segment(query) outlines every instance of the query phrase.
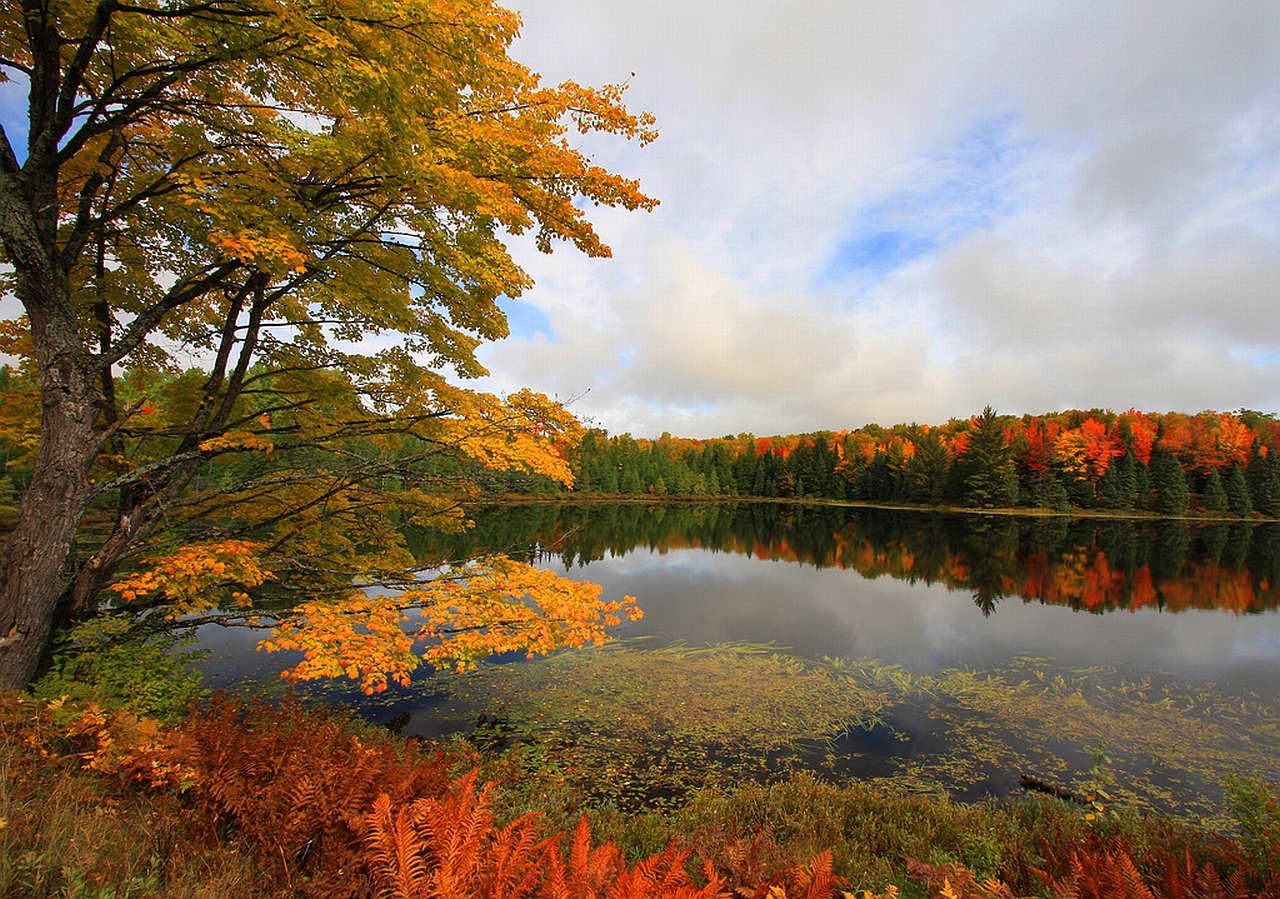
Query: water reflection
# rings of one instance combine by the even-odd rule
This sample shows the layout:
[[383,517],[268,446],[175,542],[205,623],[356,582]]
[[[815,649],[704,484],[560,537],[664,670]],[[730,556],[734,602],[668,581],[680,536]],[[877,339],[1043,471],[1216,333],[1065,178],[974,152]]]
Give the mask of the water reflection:
[[[410,688],[394,688],[374,702],[325,684],[322,693],[415,736],[479,732],[495,715],[537,747],[569,746],[564,763],[586,790],[623,784],[601,798],[639,803],[717,780],[771,778],[802,768],[835,778],[887,776],[969,798],[1015,790],[1022,772],[1070,786],[1087,777],[1095,748],[1105,747],[1122,779],[1118,787],[1131,807],[1209,815],[1221,812],[1219,782],[1231,770],[1275,777],[1280,737],[1271,710],[1280,698],[1280,614],[1275,613],[1279,537],[1274,525],[958,516],[743,503],[714,506],[525,506],[480,511],[474,529],[460,535],[416,535],[415,550],[425,562],[500,550],[602,585],[607,597],[638,596],[646,618],[618,629],[620,640],[603,650],[565,653],[529,664],[487,666],[464,677],[424,673]],[[619,747],[629,747],[623,767],[640,774],[624,782],[606,774],[619,764]],[[845,726],[854,699],[868,704],[868,719]],[[826,708],[830,721],[805,719]],[[801,725],[772,734],[777,723]]]
[[871,580],[883,576],[970,593],[975,606],[989,617],[1006,597],[1099,612],[1153,608],[1169,611],[1217,609],[1242,615],[1275,609],[1280,598],[1280,525],[1242,522],[1193,525],[1184,521],[1086,520],[931,514],[867,509],[742,503],[707,506],[528,506],[480,511],[475,530],[449,537],[418,535],[419,554],[455,559],[498,547],[531,558],[555,556],[566,570],[644,549],[661,553],[691,548],[856,572]]

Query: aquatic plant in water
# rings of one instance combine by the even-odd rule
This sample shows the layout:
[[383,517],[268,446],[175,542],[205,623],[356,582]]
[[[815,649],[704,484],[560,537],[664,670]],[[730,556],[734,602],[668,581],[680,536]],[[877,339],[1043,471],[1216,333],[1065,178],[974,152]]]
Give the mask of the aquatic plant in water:
[[[589,794],[630,807],[663,804],[699,787],[774,780],[803,769],[834,780],[867,769],[857,759],[872,746],[888,781],[912,791],[968,798],[1012,792],[1023,773],[1085,799],[1082,814],[1108,813],[1118,808],[1162,812],[1220,827],[1227,821],[1221,785],[1233,771],[1274,779],[1280,776],[1280,724],[1259,697],[1192,686],[1106,667],[1063,668],[1050,659],[1020,658],[986,672],[954,670],[929,678],[874,660],[805,660],[763,644],[651,647],[644,641],[628,641],[593,650],[564,653],[530,663],[490,666],[463,678],[449,676],[431,684],[460,700],[490,710],[489,723],[501,721],[504,742],[518,742],[523,763],[557,775]],[[926,740],[908,731],[908,722],[931,731]]]

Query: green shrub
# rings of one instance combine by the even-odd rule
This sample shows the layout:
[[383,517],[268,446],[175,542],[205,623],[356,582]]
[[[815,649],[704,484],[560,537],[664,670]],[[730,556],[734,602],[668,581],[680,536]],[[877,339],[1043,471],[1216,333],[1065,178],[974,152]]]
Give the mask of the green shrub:
[[31,691],[38,698],[53,700],[66,695],[73,700],[97,700],[111,707],[121,708],[138,715],[172,723],[181,717],[193,703],[207,694],[200,672],[191,665],[203,654],[192,648],[194,637],[178,637],[170,634],[140,635],[128,621],[106,617],[99,617],[57,637],[51,669],[33,685]]

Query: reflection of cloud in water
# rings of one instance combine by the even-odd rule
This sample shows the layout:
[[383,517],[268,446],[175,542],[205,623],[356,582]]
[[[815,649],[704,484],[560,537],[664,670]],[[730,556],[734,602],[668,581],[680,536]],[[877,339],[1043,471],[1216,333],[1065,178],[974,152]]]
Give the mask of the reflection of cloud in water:
[[1232,659],[1244,661],[1280,661],[1280,636],[1269,634],[1254,634],[1235,643],[1230,649],[1229,654]]
[[293,652],[281,652],[269,653],[256,651],[257,643],[270,632],[260,629],[206,625],[199,629],[200,648],[209,652],[208,659],[200,665],[206,673],[206,686],[216,690],[243,680],[254,679],[277,679],[280,671],[297,660],[300,654]]
[[1241,680],[1270,693],[1280,681],[1280,614],[1238,616],[1218,611],[1160,612],[1154,609],[1098,614],[1009,597],[998,602],[992,615],[984,617],[969,592],[885,577],[867,580],[858,573],[700,550],[682,549],[659,553],[634,552],[573,569],[573,576],[603,584],[606,596],[634,594],[647,615],[643,621],[626,627],[618,636],[650,635],[695,644],[740,641],[775,644],[803,656],[876,657],[922,674],[948,667],[984,668],[1023,655],[1048,656],[1066,665],[1105,664],[1162,671],[1193,680]]

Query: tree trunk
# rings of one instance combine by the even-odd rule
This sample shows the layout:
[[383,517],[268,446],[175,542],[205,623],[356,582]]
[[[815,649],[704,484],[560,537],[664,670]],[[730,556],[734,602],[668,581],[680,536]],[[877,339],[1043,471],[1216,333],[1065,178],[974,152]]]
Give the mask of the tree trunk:
[[6,249],[17,264],[16,292],[28,311],[35,359],[41,382],[41,432],[36,464],[30,485],[24,493],[18,522],[0,550],[0,690],[21,690],[30,683],[48,646],[54,617],[71,566],[75,534],[95,491],[88,474],[100,444],[94,428],[103,401],[95,386],[95,371],[81,344],[66,275],[55,262],[52,240],[39,240],[37,227],[20,228],[12,217],[5,227]]
[[70,566],[75,533],[94,489],[86,474],[97,442],[91,428],[96,405],[82,397],[77,401],[64,394],[57,404],[46,403],[43,410],[41,443],[35,473],[24,496],[19,520],[0,551],[0,690],[22,690],[31,681],[47,648],[53,619]]

